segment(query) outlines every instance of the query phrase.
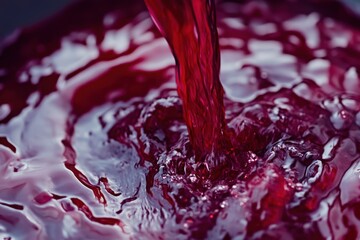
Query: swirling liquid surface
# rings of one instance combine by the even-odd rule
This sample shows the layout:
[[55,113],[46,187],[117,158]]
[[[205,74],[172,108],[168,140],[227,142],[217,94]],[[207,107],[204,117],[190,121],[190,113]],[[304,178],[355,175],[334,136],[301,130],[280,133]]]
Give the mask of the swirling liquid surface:
[[0,239],[11,239],[226,239],[234,238],[261,239],[360,239],[360,232],[360,46],[360,20],[350,9],[334,1],[219,1],[216,6],[221,60],[220,78],[225,91],[224,102],[226,124],[230,132],[231,145],[238,154],[228,167],[211,171],[199,168],[195,160],[176,87],[173,57],[166,42],[154,27],[143,2],[102,1],[89,0],[77,2],[47,21],[15,33],[3,42],[0,49]]

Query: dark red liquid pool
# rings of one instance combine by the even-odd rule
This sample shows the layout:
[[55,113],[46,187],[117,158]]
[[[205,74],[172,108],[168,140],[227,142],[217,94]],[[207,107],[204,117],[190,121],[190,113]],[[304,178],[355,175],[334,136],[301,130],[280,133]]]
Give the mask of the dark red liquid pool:
[[[226,113],[216,112],[217,122],[206,108],[193,111],[209,114],[202,122],[218,123],[205,129],[194,128],[183,109],[184,103],[191,107],[192,100],[182,101],[177,93],[175,62],[170,48],[153,23],[143,2],[83,0],[75,3],[53,18],[9,36],[0,46],[0,240],[45,239],[360,239],[360,18],[348,8],[335,1],[310,0],[276,1],[218,1],[212,9],[216,11],[220,56],[208,51],[209,62],[199,64],[200,68],[213,67],[213,71],[204,81],[217,80],[217,67],[209,60],[221,61],[220,78],[224,91],[214,92],[220,103],[214,109],[224,108]],[[202,46],[216,47],[216,35]],[[214,151],[209,163],[205,158]],[[203,94],[195,90],[194,96]]]

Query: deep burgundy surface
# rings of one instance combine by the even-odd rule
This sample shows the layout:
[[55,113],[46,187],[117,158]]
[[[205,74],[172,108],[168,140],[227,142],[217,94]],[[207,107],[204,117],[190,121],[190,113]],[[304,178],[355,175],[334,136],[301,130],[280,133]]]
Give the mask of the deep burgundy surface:
[[360,237],[360,158],[360,32],[359,19],[337,3],[326,1],[266,1],[218,2],[216,6],[221,60],[220,78],[225,91],[225,119],[236,158],[224,167],[209,171],[195,161],[182,111],[182,104],[176,92],[174,61],[167,44],[157,31],[141,1],[131,5],[114,1],[87,0],[77,3],[49,21],[25,30],[3,43],[0,54],[0,239],[142,239],[147,238],[186,239],[191,238],[306,239],[323,239],[331,235],[334,239],[356,239]]

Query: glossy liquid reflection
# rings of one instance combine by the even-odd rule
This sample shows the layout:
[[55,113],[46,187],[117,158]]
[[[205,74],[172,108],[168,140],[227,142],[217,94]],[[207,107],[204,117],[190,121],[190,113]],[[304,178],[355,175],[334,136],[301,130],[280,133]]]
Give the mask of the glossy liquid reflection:
[[[65,15],[24,33],[2,48],[0,63],[0,145],[0,236],[18,239],[70,239],[169,238],[218,238],[245,237],[254,239],[285,238],[313,238],[322,239],[326,237],[353,239],[359,238],[358,188],[360,84],[359,77],[360,61],[358,19],[334,3],[294,1],[281,4],[249,1],[245,3],[221,2],[217,5],[217,11],[222,64],[221,78],[225,91],[226,122],[231,131],[232,144],[247,162],[246,172],[237,168],[236,162],[227,171],[219,171],[215,179],[194,169],[195,162],[182,112],[182,105],[176,93],[174,66],[170,50],[151,22],[144,5],[140,2],[126,8],[118,1],[105,1],[100,7],[97,2],[87,0],[86,6],[91,15],[81,14],[84,2],[80,2],[67,10],[74,15]],[[343,13],[340,21],[336,12]]]

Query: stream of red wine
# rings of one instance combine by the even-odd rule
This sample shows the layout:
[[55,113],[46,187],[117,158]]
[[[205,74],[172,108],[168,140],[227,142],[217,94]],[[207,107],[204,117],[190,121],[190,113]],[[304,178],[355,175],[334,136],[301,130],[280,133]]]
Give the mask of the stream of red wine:
[[182,1],[150,0],[146,0],[147,6],[153,19],[163,35],[167,40],[175,57],[177,73],[176,75],[178,92],[182,102],[184,114],[184,118],[188,128],[190,141],[196,158],[206,162],[207,166],[216,166],[222,152],[229,141],[226,136],[226,128],[223,101],[223,89],[219,79],[220,63],[220,52],[216,27],[215,6],[214,1],[203,0],[195,1],[188,0]]
[[360,239],[360,35],[359,16],[339,1],[303,0],[215,1],[182,1],[146,0],[147,4],[161,32],[155,26],[143,1],[95,0],[81,0],[75,2],[59,14],[38,24],[15,32],[0,44],[0,240],[57,239],[354,239]]

